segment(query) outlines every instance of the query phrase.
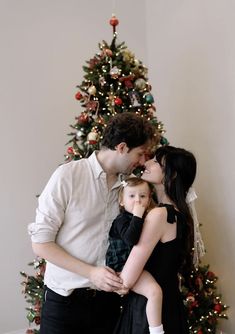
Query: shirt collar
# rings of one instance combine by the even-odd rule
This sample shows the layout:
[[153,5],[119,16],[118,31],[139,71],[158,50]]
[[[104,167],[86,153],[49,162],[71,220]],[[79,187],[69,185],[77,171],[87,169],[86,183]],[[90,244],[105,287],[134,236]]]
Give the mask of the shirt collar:
[[94,151],[88,158],[88,160],[90,164],[91,168],[96,179],[98,179],[101,174],[102,173],[104,172],[97,158],[97,151]]
[[[94,151],[88,158],[88,160],[90,164],[91,168],[96,179],[98,179],[102,173],[105,173],[99,162],[97,158],[97,155],[98,151]],[[118,174],[117,180],[115,183],[112,188],[115,188],[120,186],[122,181],[126,178],[125,177],[124,174],[120,174],[122,173]]]

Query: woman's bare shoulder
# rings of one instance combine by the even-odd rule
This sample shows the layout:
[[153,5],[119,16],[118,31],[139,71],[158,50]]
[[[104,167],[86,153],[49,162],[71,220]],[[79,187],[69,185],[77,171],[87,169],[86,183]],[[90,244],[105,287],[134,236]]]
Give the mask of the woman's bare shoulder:
[[153,224],[158,225],[163,223],[166,222],[167,218],[167,212],[165,208],[163,207],[156,207],[152,209],[148,212],[148,213],[145,219],[145,221]]
[[150,218],[161,219],[166,217],[167,213],[166,209],[163,207],[156,207],[152,209],[151,209],[148,213],[146,217]]

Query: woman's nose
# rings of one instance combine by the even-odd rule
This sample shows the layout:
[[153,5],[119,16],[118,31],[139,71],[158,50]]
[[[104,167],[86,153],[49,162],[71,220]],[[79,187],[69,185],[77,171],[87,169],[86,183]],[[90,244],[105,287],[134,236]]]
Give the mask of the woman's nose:
[[148,159],[147,161],[146,159],[144,166],[146,167],[150,164],[152,164],[150,163],[154,160],[152,159]]

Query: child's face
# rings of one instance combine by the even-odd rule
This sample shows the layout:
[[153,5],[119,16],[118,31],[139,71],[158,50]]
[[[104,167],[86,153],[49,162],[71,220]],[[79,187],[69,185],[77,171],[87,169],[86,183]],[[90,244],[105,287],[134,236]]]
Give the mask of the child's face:
[[138,185],[132,186],[125,186],[123,190],[122,201],[121,199],[120,205],[124,206],[125,210],[131,213],[133,212],[133,210],[135,202],[137,202],[147,209],[150,199],[150,191],[149,187],[147,183],[143,183]]

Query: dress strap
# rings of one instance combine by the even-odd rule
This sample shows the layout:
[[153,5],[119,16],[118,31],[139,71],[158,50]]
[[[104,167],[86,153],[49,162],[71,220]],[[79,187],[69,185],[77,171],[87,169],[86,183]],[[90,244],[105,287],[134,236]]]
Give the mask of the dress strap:
[[167,222],[171,224],[175,223],[176,221],[177,225],[177,238],[181,238],[182,236],[182,227],[183,229],[182,222],[183,224],[182,214],[174,208],[174,206],[170,204],[160,203],[159,203],[158,207],[165,207],[167,211]]
[[158,206],[161,207],[165,207],[167,211],[167,222],[171,224],[175,223],[176,221],[177,223],[177,217],[176,212],[177,212],[174,207],[173,205],[169,204],[160,203]]

